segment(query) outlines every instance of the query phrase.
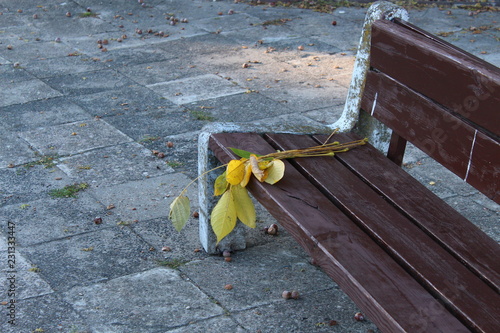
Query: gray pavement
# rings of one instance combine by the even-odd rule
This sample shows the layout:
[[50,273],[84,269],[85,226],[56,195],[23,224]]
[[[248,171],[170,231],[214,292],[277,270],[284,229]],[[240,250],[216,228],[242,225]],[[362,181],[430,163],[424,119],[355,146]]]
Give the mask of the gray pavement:
[[[360,8],[339,8],[331,14],[287,7],[253,6],[232,1],[170,0],[115,0],[0,0],[0,303],[0,332],[375,332],[379,330],[369,321],[359,322],[352,319],[357,307],[318,267],[311,265],[305,252],[282,230],[276,238],[257,230],[274,222],[267,212],[259,210],[259,228],[249,231],[249,249],[232,254],[232,262],[200,252],[196,218],[191,219],[183,233],[177,233],[167,219],[169,203],[196,174],[197,132],[210,121],[316,124],[334,121],[342,111],[365,10]],[[414,23],[498,66],[500,62],[499,12],[472,13],[466,9],[410,9]],[[499,207],[415,150],[411,149],[405,169],[500,242]],[[282,290],[299,290],[299,300],[283,300]],[[74,197],[57,197],[65,186],[76,185]],[[187,192],[196,210],[196,184]],[[169,23],[172,16],[180,20],[174,26]]]

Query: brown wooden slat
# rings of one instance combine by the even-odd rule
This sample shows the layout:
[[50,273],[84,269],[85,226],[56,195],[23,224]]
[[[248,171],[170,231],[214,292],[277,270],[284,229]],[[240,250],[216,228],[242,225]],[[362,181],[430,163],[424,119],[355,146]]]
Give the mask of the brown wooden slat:
[[384,20],[380,20],[373,23],[370,60],[371,66],[450,109],[469,119],[473,122],[499,136],[500,132],[500,68],[468,55],[465,51],[461,52],[442,43],[437,43],[428,37],[397,24]]
[[[386,158],[379,152],[365,149],[357,149],[355,154],[338,154],[337,157],[361,178],[372,186],[393,204],[401,210],[430,235],[438,241],[492,287],[496,292],[500,294],[500,245],[489,237],[473,224],[448,205],[443,203],[441,199],[432,193],[423,185],[415,181],[413,177],[397,166],[384,163]],[[348,140],[360,139],[356,134],[345,134]],[[429,216],[434,217],[434,221],[429,220]],[[318,140],[320,141],[325,138],[320,136]]]
[[370,71],[367,76],[367,80],[361,107],[365,110],[370,110],[373,116],[394,130],[401,136],[422,150],[461,178],[470,183],[477,189],[496,202],[500,203],[500,146],[499,142],[452,115],[435,103],[405,86],[402,85],[381,73],[377,73]]
[[[461,332],[469,331],[437,301],[431,296],[371,239],[338,209],[320,192],[297,171],[287,163],[285,177],[275,185],[260,183],[253,178],[248,186],[255,198],[261,202],[269,211],[339,285],[382,331],[391,332],[450,332]],[[253,134],[230,133],[232,134],[213,134],[209,145],[221,162],[227,162],[231,154],[226,147],[234,147],[262,154],[275,151],[260,136]]]
[[[480,332],[496,332],[500,324],[500,319],[496,314],[495,309],[500,309],[500,296],[430,237],[381,197],[359,178],[334,158],[306,158],[295,160],[296,165],[342,209],[355,218],[361,226],[407,270],[437,297],[474,330]],[[277,149],[284,150],[316,145],[318,143],[308,137],[284,134],[268,134]],[[375,149],[368,145],[346,153],[354,155],[360,150]],[[345,137],[338,135],[335,140],[346,142]],[[384,165],[391,164],[390,160],[385,160]],[[389,183],[398,181],[394,176]]]
[[387,158],[394,162],[396,165],[401,166],[403,161],[404,155],[406,149],[406,145],[407,141],[398,134],[397,133],[393,131],[391,137],[387,154]]

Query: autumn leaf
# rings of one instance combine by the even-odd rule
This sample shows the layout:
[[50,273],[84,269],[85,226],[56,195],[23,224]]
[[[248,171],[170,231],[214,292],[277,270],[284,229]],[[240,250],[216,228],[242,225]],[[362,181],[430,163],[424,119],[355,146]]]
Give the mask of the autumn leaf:
[[180,195],[171,203],[169,217],[174,227],[177,231],[181,231],[187,222],[189,218],[190,214],[190,203],[189,198],[183,195]]
[[265,170],[264,170],[259,167],[259,163],[256,156],[252,154],[250,157],[249,161],[251,168],[252,172],[257,179],[261,182],[263,182],[265,179],[266,175]]
[[251,167],[249,163],[247,163],[245,167],[245,174],[243,179],[240,184],[241,187],[246,187],[251,177],[252,172]]
[[217,196],[224,194],[227,189],[228,185],[228,183],[226,179],[226,171],[216,178],[214,185],[214,195]]
[[249,159],[250,157],[250,155],[255,155],[258,157],[262,155],[255,154],[241,149],[233,148],[230,147],[229,149],[238,156],[242,158]]
[[248,193],[247,189],[241,186],[237,185],[231,187],[231,190],[236,210],[237,218],[243,223],[249,227],[254,228],[256,227],[256,214],[254,205]]
[[240,183],[243,179],[245,175],[245,159],[241,159],[239,160],[231,160],[227,166],[226,177],[227,182],[232,185],[236,185]]
[[231,191],[231,189],[225,192],[217,204],[213,209],[211,215],[211,225],[214,232],[217,237],[217,243],[218,243],[233,230],[236,224],[237,219],[237,215],[236,208]]
[[265,182],[270,184],[274,184],[280,180],[281,180],[284,175],[285,167],[285,165],[283,161],[276,159],[274,159],[272,165],[266,170],[268,170],[268,174],[266,180],[265,178]]

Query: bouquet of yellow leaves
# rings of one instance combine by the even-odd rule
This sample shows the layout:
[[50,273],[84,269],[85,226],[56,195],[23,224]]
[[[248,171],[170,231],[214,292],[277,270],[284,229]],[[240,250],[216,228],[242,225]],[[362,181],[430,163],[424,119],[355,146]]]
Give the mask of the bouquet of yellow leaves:
[[[265,155],[258,155],[240,149],[230,148],[241,159],[233,159],[229,163],[208,171],[207,173],[226,166],[226,171],[215,180],[214,189],[214,195],[221,197],[211,213],[211,226],[219,242],[234,229],[238,220],[249,227],[256,228],[256,217],[255,208],[246,188],[252,175],[259,181],[274,184],[284,177],[285,165],[282,159],[319,156],[333,156],[337,153],[347,151],[353,147],[365,144],[367,140],[363,139],[342,144],[338,142],[303,149],[280,151]],[[186,186],[179,196],[171,203],[169,217],[178,232],[185,226],[190,215],[190,201],[185,195],[187,188],[199,178],[199,177]]]

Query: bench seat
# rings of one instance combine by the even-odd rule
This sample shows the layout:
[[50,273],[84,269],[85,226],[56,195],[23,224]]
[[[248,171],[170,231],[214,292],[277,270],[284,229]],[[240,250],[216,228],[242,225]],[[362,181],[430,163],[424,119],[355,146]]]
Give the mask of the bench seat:
[[[333,157],[299,158],[286,162],[285,177],[273,186],[253,179],[248,187],[253,196],[279,221],[324,271],[332,277],[381,330],[391,332],[399,331],[416,332],[497,332],[500,325],[500,318],[497,314],[500,307],[500,245],[493,240],[372,146],[368,144]],[[225,163],[236,157],[227,147],[247,150],[259,154],[267,154],[278,150],[305,148],[322,143],[327,137],[286,134],[220,133],[211,135],[210,148],[221,162]],[[344,142],[360,139],[351,132],[334,135],[334,140]]]

